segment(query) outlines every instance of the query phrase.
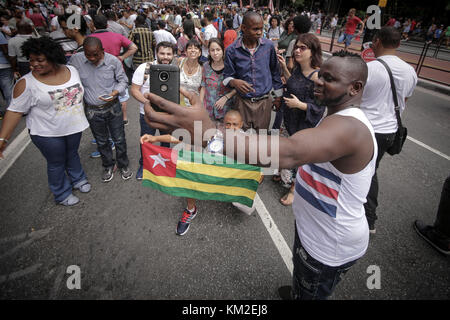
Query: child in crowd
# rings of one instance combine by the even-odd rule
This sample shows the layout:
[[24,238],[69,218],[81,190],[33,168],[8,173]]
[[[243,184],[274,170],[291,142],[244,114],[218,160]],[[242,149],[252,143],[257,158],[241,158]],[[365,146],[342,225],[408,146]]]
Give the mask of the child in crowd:
[[[189,228],[191,222],[196,216],[198,212],[196,205],[196,200],[188,197],[187,202],[187,206],[182,215],[177,225],[176,234],[180,236],[186,234]],[[236,110],[229,110],[224,117],[224,124],[226,129],[240,130],[243,126],[243,120],[241,114]],[[162,142],[177,144],[181,142],[174,137],[168,134],[166,135],[155,136],[147,134],[144,134],[140,139],[141,144],[148,142],[153,144],[159,142],[164,143]],[[243,205],[239,203],[233,202],[233,205],[243,212],[250,215],[254,210],[254,206],[250,208],[250,207]]]

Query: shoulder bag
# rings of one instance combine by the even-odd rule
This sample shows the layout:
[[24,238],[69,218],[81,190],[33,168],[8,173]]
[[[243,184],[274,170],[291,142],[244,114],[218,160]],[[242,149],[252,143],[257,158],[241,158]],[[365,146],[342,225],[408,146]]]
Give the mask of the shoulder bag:
[[383,64],[389,74],[394,103],[394,107],[398,124],[398,128],[395,134],[394,141],[392,145],[387,151],[390,155],[395,155],[400,153],[407,136],[407,128],[402,125],[400,114],[400,107],[398,101],[397,94],[393,77],[392,73],[388,65],[381,58],[376,60]]

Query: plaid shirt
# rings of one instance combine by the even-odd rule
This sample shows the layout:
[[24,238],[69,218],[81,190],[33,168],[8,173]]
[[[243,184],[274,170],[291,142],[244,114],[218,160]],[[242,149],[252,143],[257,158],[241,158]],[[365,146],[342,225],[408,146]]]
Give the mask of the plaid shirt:
[[156,44],[152,32],[148,28],[144,27],[137,27],[131,31],[129,35],[129,39],[139,48],[134,55],[133,60],[133,64],[140,64],[154,60],[152,47]]

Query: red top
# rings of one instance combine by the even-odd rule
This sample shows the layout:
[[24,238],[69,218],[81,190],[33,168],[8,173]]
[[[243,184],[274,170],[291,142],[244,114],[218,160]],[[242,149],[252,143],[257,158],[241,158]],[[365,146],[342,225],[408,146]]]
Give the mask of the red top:
[[345,27],[345,33],[353,35],[358,25],[359,24],[363,21],[356,16],[355,16],[352,18],[348,17],[347,20]]
[[396,21],[396,19],[394,18],[393,18],[389,19],[389,20],[386,24],[386,26],[394,26],[394,25]]
[[225,49],[235,41],[237,37],[237,34],[235,30],[230,29],[226,31],[224,35],[224,39],[223,42]]
[[34,25],[34,26],[38,27],[42,27],[44,26],[45,20],[42,15],[43,14],[37,13],[32,13],[29,18],[31,19]]
[[97,33],[94,33],[90,35],[98,38],[101,40],[104,51],[117,57],[120,53],[121,48],[127,49],[133,43],[129,39],[120,34],[112,32],[101,32]]

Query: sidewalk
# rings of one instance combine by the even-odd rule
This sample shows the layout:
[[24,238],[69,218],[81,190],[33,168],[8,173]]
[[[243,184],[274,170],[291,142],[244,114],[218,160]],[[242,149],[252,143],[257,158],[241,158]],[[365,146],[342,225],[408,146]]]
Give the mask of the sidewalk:
[[[446,86],[449,92],[450,90],[450,61],[441,60],[428,57],[426,57],[419,74],[419,79],[424,80],[427,82],[434,81],[438,88],[444,90]],[[406,62],[410,64],[416,70],[416,65],[421,55],[397,51],[397,55]],[[329,53],[331,38],[314,33],[320,40],[322,49],[325,53]],[[350,44],[349,51],[360,54],[361,44],[360,42]],[[335,37],[333,45],[332,52],[338,51],[344,49],[344,44],[337,44],[337,37]],[[444,70],[437,70],[431,68],[438,68]]]

